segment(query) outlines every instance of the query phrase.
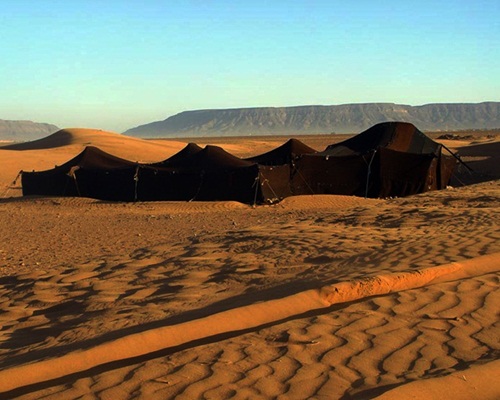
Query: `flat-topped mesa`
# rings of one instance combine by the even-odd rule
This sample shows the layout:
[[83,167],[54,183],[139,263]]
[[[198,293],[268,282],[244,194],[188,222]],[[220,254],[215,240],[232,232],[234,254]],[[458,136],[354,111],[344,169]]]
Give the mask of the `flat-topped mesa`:
[[348,104],[323,106],[319,105],[284,107],[238,108],[228,109],[213,109],[185,111],[163,120],[141,125],[126,131],[126,135],[141,137],[177,137],[275,135],[290,135],[344,133],[353,133],[360,132],[377,123],[394,120],[413,123],[425,131],[445,131],[469,129],[494,129],[500,127],[500,102],[486,102],[482,103],[446,103],[415,106],[387,103]]

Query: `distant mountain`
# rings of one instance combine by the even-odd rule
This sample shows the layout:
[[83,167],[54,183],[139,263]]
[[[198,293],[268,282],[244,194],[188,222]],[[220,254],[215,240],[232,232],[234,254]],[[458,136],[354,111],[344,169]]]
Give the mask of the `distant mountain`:
[[28,141],[35,140],[53,133],[59,130],[57,126],[45,123],[38,123],[30,121],[24,121],[2,120],[0,118],[0,140],[17,142],[22,141]]
[[377,123],[387,121],[398,121],[411,122],[421,130],[428,131],[447,131],[469,129],[489,129],[500,128],[500,102],[486,102],[482,103],[444,103],[413,106],[388,103],[349,104],[332,106],[301,106],[276,108],[272,107],[186,111],[170,117],[163,121],[153,122],[127,130],[124,134],[139,137],[181,137],[212,136],[283,135],[327,133],[358,133]]

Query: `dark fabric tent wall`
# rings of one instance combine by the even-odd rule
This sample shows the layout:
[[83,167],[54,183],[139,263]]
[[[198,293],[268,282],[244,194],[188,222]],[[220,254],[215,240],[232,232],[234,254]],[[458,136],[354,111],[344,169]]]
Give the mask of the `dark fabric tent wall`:
[[207,146],[203,149],[193,152],[186,150],[163,163],[164,167],[160,166],[153,168],[142,168],[139,172],[138,188],[139,200],[178,200],[185,201],[196,200],[200,201],[219,200],[232,200],[244,202],[252,202],[255,196],[256,179],[258,175],[258,166],[240,159],[215,146]]
[[186,173],[198,172],[200,181],[198,185],[194,200],[204,201],[221,200],[233,200],[245,203],[253,203],[256,198],[260,200],[258,180],[258,166],[254,163],[243,160],[230,154],[218,146],[206,146],[203,150],[182,161],[177,163],[177,169]]
[[207,146],[203,149],[197,149],[189,144],[185,149],[161,163],[151,164],[144,168],[140,168],[138,179],[138,200],[153,200],[204,201],[227,200],[238,201],[251,204],[276,201],[282,198],[279,193],[283,186],[288,187],[288,174],[289,169],[260,166],[253,162],[243,160],[228,153],[218,146]]
[[412,124],[399,122],[386,122],[374,126],[354,137],[340,143],[329,146],[322,152],[304,155],[296,160],[296,170],[292,178],[292,193],[297,194],[337,194],[373,197],[400,197],[446,187],[456,164],[453,158],[442,154],[442,146],[431,139],[421,132]]
[[295,167],[292,172],[291,183],[291,191],[293,195],[314,194],[327,194],[350,195],[364,196],[365,192],[367,167],[370,161],[370,155],[357,155],[330,157],[321,153],[317,153],[317,155],[311,156],[307,155],[299,158],[295,161]]
[[152,163],[142,166],[139,171],[138,188],[138,199],[142,201],[160,201],[164,200],[177,201],[188,201],[193,199],[201,182],[199,171],[185,171],[182,173],[177,169],[177,165],[185,165],[186,161],[197,153],[203,149],[195,143],[188,143],[182,150],[165,160],[156,163]]
[[194,144],[189,144],[177,154],[159,163],[149,164],[139,164],[113,156],[97,148],[91,146],[87,147],[78,155],[62,165],[46,171],[32,172],[22,172],[23,195],[75,196],[114,201],[157,201],[168,200],[188,201],[192,200],[203,201],[228,200],[253,204],[278,201],[289,194],[289,170],[288,166],[276,167],[259,166],[255,163],[243,160],[226,152],[221,147],[207,146],[203,149]]
[[288,197],[292,195],[290,184],[291,171],[292,167],[288,164],[283,165],[273,166],[258,165],[259,171],[259,181],[262,199],[262,203],[275,203],[280,201],[284,198]]
[[77,156],[65,163],[50,170],[35,172],[22,172],[21,176],[23,195],[75,196],[88,197],[106,200],[122,200],[133,201],[135,196],[135,178],[137,171],[137,164],[133,162],[114,156],[92,146],[88,146]]
[[[308,146],[299,140],[293,138],[278,147],[265,153],[252,157],[245,160],[259,164],[261,175],[260,179],[264,197],[268,200],[272,198],[274,202],[293,195],[291,186],[292,178],[294,171],[294,160],[298,157],[304,154],[309,154],[316,153],[316,150]],[[269,180],[268,176],[272,177]]]

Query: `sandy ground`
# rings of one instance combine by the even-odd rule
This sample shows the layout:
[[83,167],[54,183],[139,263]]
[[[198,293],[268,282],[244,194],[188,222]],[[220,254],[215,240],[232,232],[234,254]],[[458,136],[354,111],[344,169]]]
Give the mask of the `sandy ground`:
[[[286,199],[278,205],[252,207],[235,202],[203,203],[113,203],[81,198],[20,197],[20,183],[11,184],[19,170],[46,169],[70,159],[90,143],[121,157],[143,161],[160,161],[184,147],[185,141],[142,141],[99,131],[71,130],[45,141],[24,145],[25,150],[0,150],[0,398],[41,399],[277,399],[421,399],[493,399],[500,398],[499,371],[500,170],[498,140],[491,138],[445,141],[446,146],[459,151],[476,171],[474,176],[462,170],[456,178],[480,183],[404,198],[380,200],[340,196],[301,196]],[[243,157],[258,154],[280,144],[262,139],[227,140],[226,150]],[[320,150],[332,142],[331,137],[311,138],[308,144]]]

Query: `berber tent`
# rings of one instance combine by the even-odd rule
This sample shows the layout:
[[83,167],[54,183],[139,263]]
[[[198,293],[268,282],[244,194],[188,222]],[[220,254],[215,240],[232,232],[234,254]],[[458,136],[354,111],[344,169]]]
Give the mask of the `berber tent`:
[[252,204],[259,203],[271,203],[279,200],[285,196],[279,191],[282,186],[288,187],[289,179],[284,169],[262,166],[250,161],[243,160],[229,153],[217,146],[209,145],[202,149],[197,149],[191,144],[172,157],[162,162],[150,165],[146,168],[140,168],[138,179],[138,200],[153,200],[204,201],[229,200]]
[[86,197],[114,201],[158,201],[167,200],[192,201],[213,201],[217,200],[238,201],[251,204],[260,203],[274,203],[289,194],[280,192],[281,187],[289,188],[288,168],[261,166],[253,162],[243,160],[228,153],[218,146],[206,146],[203,150],[194,144],[189,144],[177,154],[164,161],[153,164],[140,164],[116,157],[92,146],[88,146],[78,155],[62,165],[46,171],[21,172],[23,195],[71,196]]
[[136,180],[138,168],[138,164],[112,155],[92,146],[87,146],[81,153],[65,163],[52,169],[44,171],[21,172],[21,178],[23,195],[73,196],[88,197],[105,200],[133,201],[136,197]]
[[446,188],[456,165],[456,158],[443,154],[443,146],[429,138],[412,124],[403,122],[386,122],[378,124],[347,140],[327,147],[324,151],[299,157],[295,162],[296,170],[292,183],[292,193],[297,194],[331,194],[352,195],[375,198],[401,197],[433,190]]
[[304,154],[311,154],[317,151],[296,139],[292,138],[278,147],[265,153],[245,159],[248,161],[258,163],[262,170],[266,166],[268,171],[272,171],[275,176],[279,174],[282,178],[273,180],[273,188],[276,195],[275,197],[280,200],[293,195],[291,185],[293,174],[295,173],[294,160],[298,157]]

